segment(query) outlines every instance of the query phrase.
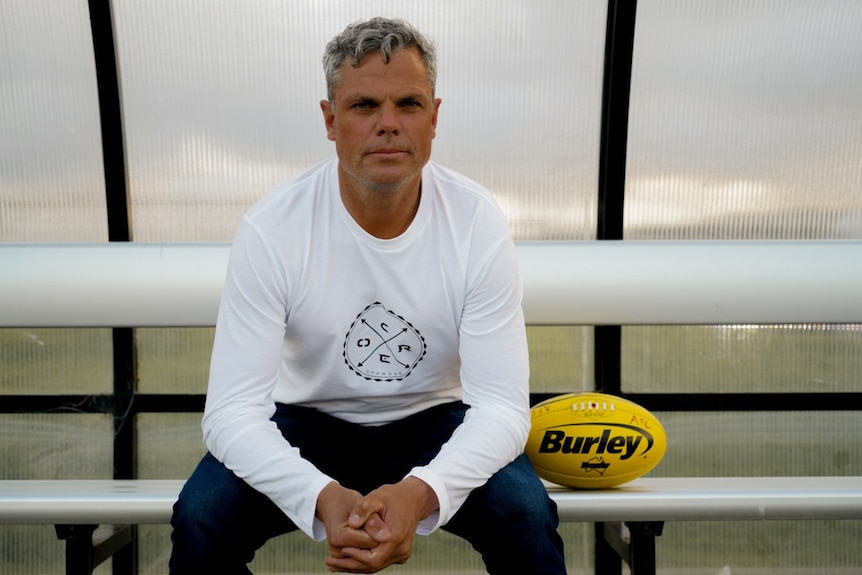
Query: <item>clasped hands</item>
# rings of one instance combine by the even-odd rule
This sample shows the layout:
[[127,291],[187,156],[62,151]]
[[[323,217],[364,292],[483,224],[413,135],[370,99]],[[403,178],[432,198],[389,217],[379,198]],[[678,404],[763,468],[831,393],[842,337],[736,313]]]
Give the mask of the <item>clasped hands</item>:
[[359,492],[344,487],[335,482],[328,484],[320,493],[317,504],[317,516],[324,524],[331,555],[324,561],[331,572],[374,573],[394,564],[403,564],[411,557],[414,538],[418,522],[438,507],[436,496],[429,486],[418,478],[409,477],[395,484],[384,485],[363,497]]

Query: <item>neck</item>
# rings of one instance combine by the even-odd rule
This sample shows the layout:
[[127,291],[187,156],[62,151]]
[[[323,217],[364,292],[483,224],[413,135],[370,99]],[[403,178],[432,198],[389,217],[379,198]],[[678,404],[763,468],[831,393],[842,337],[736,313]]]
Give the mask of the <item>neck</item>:
[[421,180],[412,181],[397,187],[382,189],[358,188],[346,184],[345,178],[340,177],[340,195],[344,206],[357,224],[372,236],[382,239],[392,239],[404,233],[413,221],[419,206],[421,194]]

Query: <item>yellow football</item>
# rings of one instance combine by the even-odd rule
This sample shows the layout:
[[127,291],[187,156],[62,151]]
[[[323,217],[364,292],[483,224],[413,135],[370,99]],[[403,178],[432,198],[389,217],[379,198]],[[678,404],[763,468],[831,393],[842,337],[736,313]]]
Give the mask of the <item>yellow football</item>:
[[667,440],[664,428],[651,412],[631,401],[611,395],[595,392],[567,394],[551,398],[534,406],[531,411],[532,426],[525,450],[540,477],[554,483],[570,487],[591,489],[612,487],[632,480],[645,474],[657,465],[666,452]]

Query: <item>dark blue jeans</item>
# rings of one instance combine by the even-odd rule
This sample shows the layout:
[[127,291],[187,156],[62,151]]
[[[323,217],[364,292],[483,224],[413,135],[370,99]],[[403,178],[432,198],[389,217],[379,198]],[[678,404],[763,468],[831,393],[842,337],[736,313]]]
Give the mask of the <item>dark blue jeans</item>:
[[[307,408],[279,405],[273,419],[289,442],[300,449],[304,457],[345,486],[365,494],[381,485],[398,481],[415,466],[429,462],[461,422],[468,407],[458,402],[435,407],[386,426],[372,427],[352,424]],[[170,572],[174,575],[195,573],[250,574],[247,565],[261,546],[270,538],[298,529],[267,497],[248,486],[208,453],[186,483],[174,508]],[[483,486],[475,490],[443,529],[466,539],[481,554],[489,574],[565,574],[563,543],[557,532],[558,520],[555,502],[550,499],[526,456],[522,455],[497,473]]]

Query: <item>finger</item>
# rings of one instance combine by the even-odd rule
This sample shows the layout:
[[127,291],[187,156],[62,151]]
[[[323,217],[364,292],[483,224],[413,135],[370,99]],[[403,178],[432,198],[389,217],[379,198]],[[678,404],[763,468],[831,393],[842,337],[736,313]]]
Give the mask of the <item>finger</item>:
[[375,513],[366,520],[363,526],[363,530],[369,535],[378,543],[384,543],[390,541],[392,537],[391,531],[388,526],[379,515]]
[[387,566],[388,564],[379,565],[380,555],[373,550],[352,548],[342,549],[342,556],[337,558],[331,557],[324,561],[331,571],[335,571],[357,573],[373,573]]
[[367,549],[377,546],[379,542],[372,534],[360,529],[352,529],[346,526],[342,527],[329,534],[328,539],[331,547],[335,547],[340,549],[346,547],[362,548]]
[[363,528],[368,520],[375,514],[382,517],[385,509],[383,503],[378,500],[373,500],[366,497],[355,504],[349,515],[348,521],[348,525],[355,529]]
[[343,557],[330,557],[325,560],[325,563],[328,569],[332,572],[363,573],[372,573],[380,570],[372,567],[354,558],[341,556]]
[[391,540],[391,532],[383,517],[385,506],[381,500],[367,497],[365,497],[354,506],[348,518],[348,527],[355,529],[361,529],[368,533],[377,541],[381,543]]
[[327,564],[331,564],[357,572],[375,572],[397,563],[399,564],[406,563],[410,556],[410,552],[404,552],[390,546],[383,545],[373,549],[366,549],[346,548],[342,549],[342,557],[327,559]]

